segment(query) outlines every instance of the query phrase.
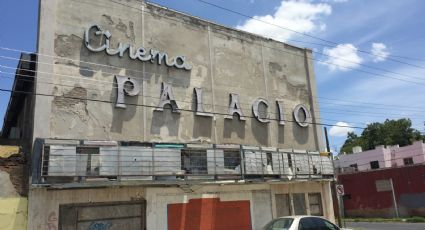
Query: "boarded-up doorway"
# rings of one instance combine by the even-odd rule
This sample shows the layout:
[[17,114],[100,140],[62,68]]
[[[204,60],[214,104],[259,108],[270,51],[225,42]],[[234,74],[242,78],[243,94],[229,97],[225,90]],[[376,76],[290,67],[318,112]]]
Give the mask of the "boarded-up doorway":
[[146,201],[139,201],[135,202],[100,203],[82,204],[61,205],[59,212],[59,230],[123,230],[125,229],[146,230],[146,217],[145,213],[146,205]]
[[225,201],[223,202],[216,198],[206,198],[202,199],[190,199],[188,203],[168,204],[168,230],[205,230],[226,229],[251,230],[250,205],[250,201],[246,200],[240,201]]

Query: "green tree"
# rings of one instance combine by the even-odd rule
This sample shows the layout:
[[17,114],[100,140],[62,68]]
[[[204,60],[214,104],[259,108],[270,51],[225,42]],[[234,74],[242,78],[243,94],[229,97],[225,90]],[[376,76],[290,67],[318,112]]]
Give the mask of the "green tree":
[[362,142],[361,144],[362,139],[353,132],[349,132],[347,135],[347,139],[345,140],[344,144],[341,148],[340,152],[350,153],[352,152],[352,148],[356,146],[363,146]]
[[404,119],[392,120],[387,119],[382,123],[377,122],[369,124],[363,131],[360,136],[359,136],[354,133],[348,133],[347,138],[344,144],[341,148],[341,152],[352,153],[352,147],[357,146],[361,146],[363,150],[369,150],[374,148],[379,145],[397,145],[404,146],[412,144],[415,140],[425,140],[425,136],[423,135],[417,130],[411,127],[412,124],[410,119]]

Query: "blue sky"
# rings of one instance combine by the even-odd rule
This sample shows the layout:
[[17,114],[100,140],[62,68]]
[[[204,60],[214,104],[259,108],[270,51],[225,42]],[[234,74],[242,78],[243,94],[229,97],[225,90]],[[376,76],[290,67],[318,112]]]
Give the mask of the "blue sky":
[[[256,33],[302,47],[314,49],[315,67],[322,122],[329,124],[346,124],[352,126],[365,126],[367,123],[404,117],[411,118],[415,128],[424,131],[425,87],[425,30],[421,29],[425,21],[422,11],[425,7],[425,0],[389,0],[381,1],[359,0],[306,0],[302,1],[262,0],[207,0],[213,3],[245,14],[255,16],[257,19],[305,33],[340,44],[336,45],[304,36],[236,14],[212,7],[197,0],[150,0],[152,2],[222,24]],[[38,1],[4,0],[0,2],[0,47],[7,47],[21,50],[36,51]],[[330,131],[331,146],[338,149],[345,139],[345,134],[350,128],[332,127]],[[0,91],[0,117],[3,117],[10,95]],[[12,83],[11,75],[0,73],[0,88],[10,88]],[[0,65],[9,66],[16,66],[16,61],[0,58]],[[19,57],[19,53],[0,50],[0,56]],[[293,40],[325,44],[330,47],[306,43],[296,42]],[[0,67],[1,72],[15,72],[13,70]],[[405,59],[397,56],[409,57],[414,59]],[[363,51],[376,54],[369,55]],[[353,130],[359,133],[362,130]],[[329,56],[319,55],[323,53]],[[413,81],[418,83],[405,82]]]

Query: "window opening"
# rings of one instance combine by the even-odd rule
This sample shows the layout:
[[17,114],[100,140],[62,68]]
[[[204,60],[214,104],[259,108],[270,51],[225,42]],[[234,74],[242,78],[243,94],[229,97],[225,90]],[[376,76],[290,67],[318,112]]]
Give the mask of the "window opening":
[[379,169],[379,162],[377,161],[371,161],[370,163],[371,169]]
[[181,152],[181,169],[185,171],[186,174],[193,174],[200,175],[207,174],[208,170],[207,161],[207,152],[206,150],[198,149],[182,149]]

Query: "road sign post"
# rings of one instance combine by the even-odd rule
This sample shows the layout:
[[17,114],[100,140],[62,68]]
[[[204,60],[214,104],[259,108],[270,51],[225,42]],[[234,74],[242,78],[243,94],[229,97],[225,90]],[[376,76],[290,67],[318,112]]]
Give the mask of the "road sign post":
[[345,222],[345,217],[344,213],[345,211],[344,207],[343,198],[342,198],[345,194],[344,188],[342,184],[337,184],[336,186],[336,190],[339,207],[340,213],[341,218],[344,219],[343,224],[344,222],[344,227],[346,227]]

